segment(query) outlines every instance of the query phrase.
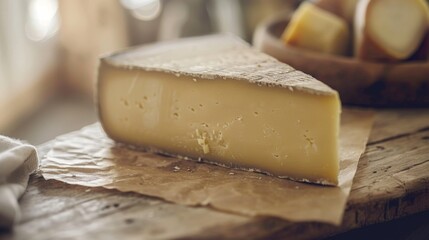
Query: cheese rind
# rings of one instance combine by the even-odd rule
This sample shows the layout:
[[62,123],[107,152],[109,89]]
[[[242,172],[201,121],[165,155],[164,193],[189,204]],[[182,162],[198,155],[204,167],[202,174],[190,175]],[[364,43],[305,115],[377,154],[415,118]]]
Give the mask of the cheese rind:
[[134,48],[105,57],[101,59],[102,63],[106,63],[118,67],[132,69],[140,69],[146,71],[166,72],[171,74],[209,79],[225,78],[244,81],[267,86],[275,86],[294,89],[310,93],[321,95],[336,95],[337,92],[321,82],[301,72],[297,71],[288,65],[281,63],[274,58],[250,48],[249,45],[240,39],[232,36],[216,35],[206,37],[197,37],[189,39],[181,39],[174,42],[162,42],[155,44]]
[[[102,125],[108,135],[117,141],[145,147],[159,152],[212,162],[221,165],[239,168],[252,169],[277,176],[318,183],[334,185],[338,183],[338,140],[340,105],[338,94],[323,84],[312,78],[249,48],[247,45],[230,37],[209,37],[195,40],[185,40],[168,46],[162,44],[135,50],[105,58],[101,61],[98,85],[98,108]],[[194,49],[194,58],[179,54],[189,43]],[[223,43],[209,48],[203,47],[208,41]],[[167,49],[174,56],[167,61],[162,54]],[[231,50],[237,56],[221,63]],[[155,63],[160,60],[165,65]],[[232,50],[225,46],[234,46]],[[257,75],[262,78],[250,78]],[[230,68],[237,69],[231,73]],[[312,85],[318,87],[308,88]]]

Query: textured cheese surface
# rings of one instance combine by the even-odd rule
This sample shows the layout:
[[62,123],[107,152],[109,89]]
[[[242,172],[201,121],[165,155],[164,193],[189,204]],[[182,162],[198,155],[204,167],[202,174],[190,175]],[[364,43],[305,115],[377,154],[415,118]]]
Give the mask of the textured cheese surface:
[[[203,39],[202,43],[217,43],[217,51],[206,50],[212,46],[201,47],[201,51],[207,51],[203,58],[190,52],[191,57],[180,51],[181,57],[174,55],[169,62],[166,53],[158,56],[157,52],[175,52],[173,45],[167,44],[164,50],[157,44],[154,49],[149,47],[136,49],[102,61],[99,72],[98,93],[98,103],[100,119],[104,129],[109,136],[117,141],[140,146],[159,152],[212,162],[220,165],[238,168],[252,169],[277,176],[310,182],[335,185],[338,181],[338,140],[340,111],[341,107],[337,93],[308,76],[270,58],[251,50],[244,44],[230,37],[211,37]],[[278,69],[289,69],[283,80],[273,76],[282,75]],[[266,60],[272,65],[257,67],[255,62]],[[195,63],[195,71],[191,73],[177,70],[185,68],[193,69],[191,62]],[[222,59],[222,50],[228,55],[234,53],[226,63]],[[198,42],[179,41],[180,48],[189,43],[199,46]],[[243,76],[260,76],[257,81]],[[266,84],[272,79],[280,79],[274,84]],[[238,76],[247,81],[237,81]],[[313,83],[316,88],[307,89]],[[167,61],[163,66],[160,59]],[[246,62],[248,52],[250,61]],[[231,69],[238,70],[231,74]],[[260,61],[255,55],[261,56]],[[260,71],[250,70],[256,68]]]
[[158,43],[132,49],[103,58],[102,60],[112,65],[120,67],[145,69],[147,71],[157,71],[204,78],[208,79],[223,78],[242,80],[263,85],[287,87],[324,95],[335,95],[336,92],[321,82],[308,75],[296,70],[285,64],[281,64],[275,59],[267,55],[250,48],[248,44],[233,36],[217,35],[205,37],[198,37],[170,42]]

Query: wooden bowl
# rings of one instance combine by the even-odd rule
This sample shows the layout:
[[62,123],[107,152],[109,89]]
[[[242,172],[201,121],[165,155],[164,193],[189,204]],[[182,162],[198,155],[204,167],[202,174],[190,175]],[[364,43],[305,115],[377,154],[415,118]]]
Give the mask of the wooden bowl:
[[254,46],[258,49],[293,67],[306,73],[325,83],[338,91],[344,104],[377,107],[429,107],[429,61],[422,61],[395,63],[389,63],[367,62],[358,60],[351,57],[338,56],[319,53],[305,50],[285,45],[281,40],[280,37],[285,28],[288,23],[288,18],[283,17],[281,18],[277,17],[260,24],[254,34]]

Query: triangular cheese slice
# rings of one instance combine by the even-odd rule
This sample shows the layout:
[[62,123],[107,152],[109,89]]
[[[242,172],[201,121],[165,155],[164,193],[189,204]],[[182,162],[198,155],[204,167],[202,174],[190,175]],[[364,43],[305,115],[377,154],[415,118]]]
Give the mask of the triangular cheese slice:
[[125,143],[140,146],[156,152],[205,161],[224,166],[252,170],[306,182],[335,185],[338,183],[338,146],[339,124],[341,106],[338,93],[316,79],[251,48],[241,40],[231,36],[217,35],[164,42],[138,47],[102,58],[100,63],[97,90],[98,109],[101,123],[106,133],[114,140]]

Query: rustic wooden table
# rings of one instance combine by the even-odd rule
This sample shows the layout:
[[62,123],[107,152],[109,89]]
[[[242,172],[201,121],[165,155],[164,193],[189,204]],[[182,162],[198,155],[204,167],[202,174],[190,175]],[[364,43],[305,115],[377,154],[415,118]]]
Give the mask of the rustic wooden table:
[[[319,223],[293,223],[274,218],[252,218],[215,211],[205,207],[190,207],[173,204],[158,199],[131,193],[123,193],[118,191],[69,185],[55,181],[46,181],[38,173],[31,177],[28,189],[20,202],[23,214],[21,222],[11,231],[0,231],[0,239],[166,239],[279,239],[318,239],[372,224],[388,221],[424,211],[429,210],[429,109],[387,110],[378,111],[374,127],[366,151],[360,161],[342,225],[337,227]],[[49,144],[40,147],[41,155],[49,150]],[[429,214],[423,216],[429,223]]]

